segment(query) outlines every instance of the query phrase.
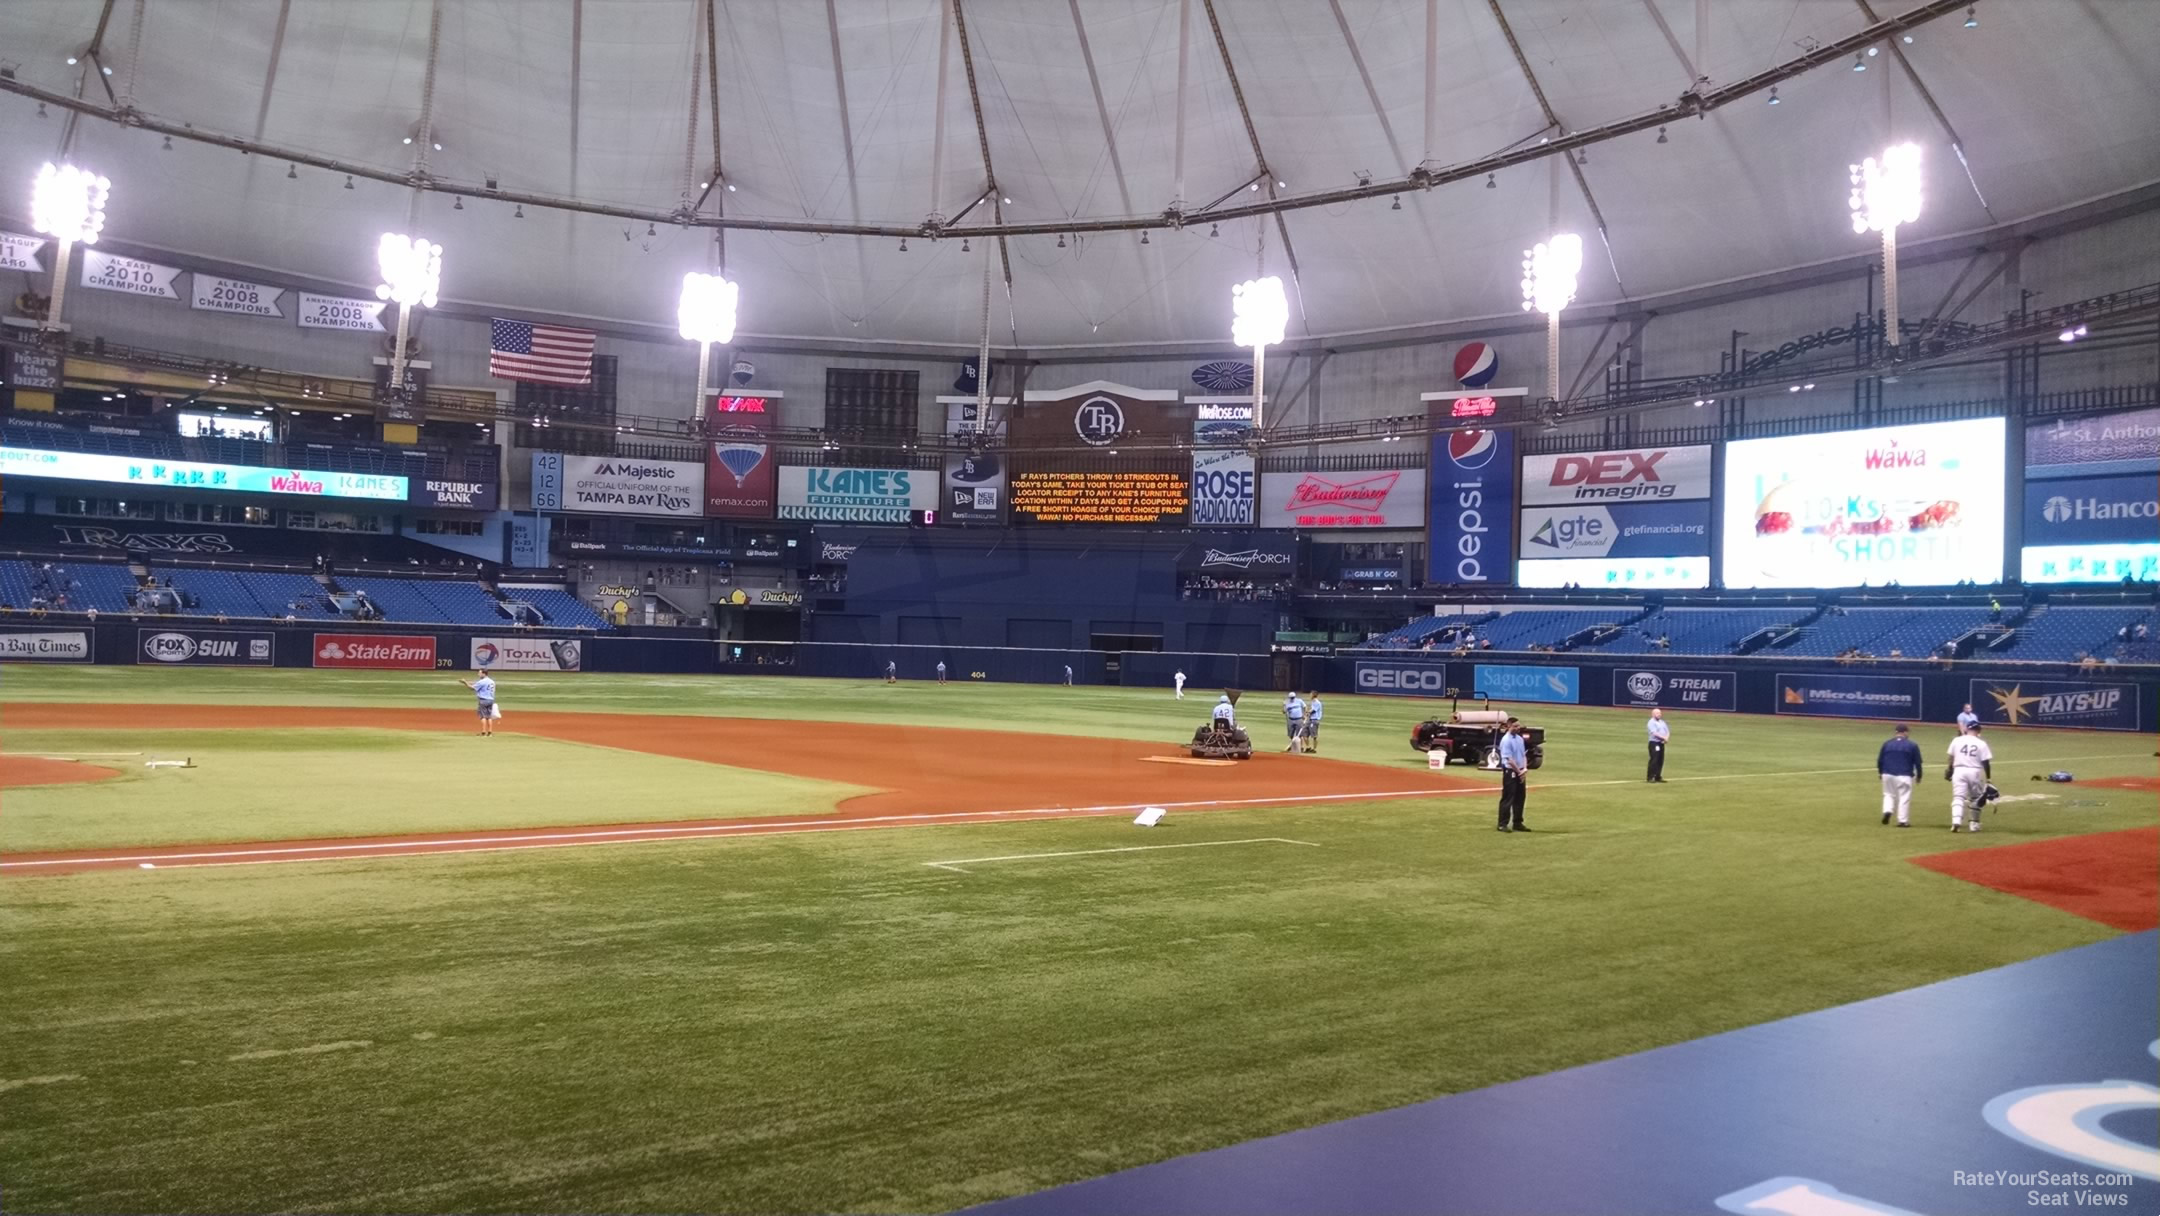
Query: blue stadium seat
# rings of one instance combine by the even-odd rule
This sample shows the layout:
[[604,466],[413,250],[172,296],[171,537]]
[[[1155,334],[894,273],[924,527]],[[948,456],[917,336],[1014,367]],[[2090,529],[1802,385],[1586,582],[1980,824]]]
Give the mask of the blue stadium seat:
[[607,621],[587,603],[562,589],[525,587],[506,590],[504,594],[513,601],[527,604],[538,610],[546,623],[551,626],[570,628],[582,627],[598,629],[607,627]]
[[[66,596],[65,610],[76,611],[93,608],[103,612],[126,612],[131,606],[129,597],[140,584],[124,565],[71,559],[50,562],[54,573],[41,583]],[[49,563],[20,560],[0,561],[0,601],[18,611],[29,610],[32,599],[41,595],[40,568]]]
[[[2118,605],[2099,606],[2041,606],[2015,628],[2010,645],[1995,653],[2014,660],[2071,662],[2088,655],[2098,658],[2118,657],[2119,647],[2142,652],[2160,641],[2160,618],[2150,606]],[[2120,637],[2121,630],[2133,630],[2142,621],[2149,632],[2141,647],[2136,641],[2125,643]]]
[[1945,644],[1990,622],[1990,612],[1983,607],[1858,607],[1842,610],[1832,609],[1802,629],[1798,638],[1773,652],[1794,657],[1833,657],[1856,648],[1869,657],[1890,657],[1894,650],[1904,657],[1923,658],[1935,653]]
[[417,580],[377,576],[339,575],[334,579],[341,589],[364,593],[385,620],[416,623],[449,623],[452,619],[448,613],[420,591]]
[[[1629,625],[1612,638],[1576,648],[1585,652],[1617,654],[1671,653],[1675,654],[1714,655],[1731,653],[1742,640],[1763,629],[1791,623],[1807,615],[1809,610],[1794,608],[1679,608],[1663,610]],[[1659,638],[1669,639],[1669,648],[1653,645]]]

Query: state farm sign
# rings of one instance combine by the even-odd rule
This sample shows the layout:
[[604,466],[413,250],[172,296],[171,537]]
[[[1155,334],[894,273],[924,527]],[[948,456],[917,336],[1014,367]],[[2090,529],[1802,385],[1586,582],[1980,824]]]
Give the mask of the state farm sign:
[[436,666],[436,640],[431,636],[412,636],[357,634],[319,634],[314,634],[313,665],[318,668],[358,668],[420,670],[433,670]]
[[1706,499],[1711,496],[1711,447],[1701,446],[1528,456],[1522,462],[1523,506]]

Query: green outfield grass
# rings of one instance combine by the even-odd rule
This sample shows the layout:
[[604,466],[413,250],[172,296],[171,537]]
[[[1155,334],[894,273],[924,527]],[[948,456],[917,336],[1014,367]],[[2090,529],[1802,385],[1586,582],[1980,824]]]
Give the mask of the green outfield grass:
[[[1494,833],[1486,795],[1175,815],[1150,833],[1113,818],[954,826],[523,853],[0,880],[0,1196],[6,1211],[934,1211],[1897,990],[2112,936],[2107,927],[1906,864],[1912,855],[2155,823],[2151,794],[2029,784],[2029,774],[2063,766],[2085,776],[2151,774],[2152,737],[1990,730],[2004,791],[2056,795],[2002,808],[1981,837],[1948,834],[1945,785],[1931,771],[1910,832],[1878,827],[1872,760],[1884,724],[1679,714],[1665,786],[1641,785],[1641,719],[1630,712],[1532,707],[1524,715],[1552,732],[1522,837]],[[505,680],[505,707],[895,721],[1177,739],[1213,697],[1174,703],[1165,690],[591,676]],[[259,757],[298,764],[333,804],[403,780],[417,820],[459,821],[467,790],[412,776],[418,763],[526,799],[618,772],[615,753],[533,740],[306,732]],[[439,676],[9,668],[5,700],[460,706],[462,692]],[[1411,768],[1407,728],[1432,703],[1329,697],[1327,754]],[[925,862],[1261,838],[1301,841],[989,862],[954,872]],[[729,770],[640,755],[634,773],[656,796]],[[156,783],[85,787],[75,818],[156,816],[148,806],[100,810]],[[1276,698],[1253,694],[1245,717],[1269,723]],[[0,747],[40,742],[0,721]],[[0,841],[21,830],[10,791]],[[1949,732],[1921,731],[1932,764]]]

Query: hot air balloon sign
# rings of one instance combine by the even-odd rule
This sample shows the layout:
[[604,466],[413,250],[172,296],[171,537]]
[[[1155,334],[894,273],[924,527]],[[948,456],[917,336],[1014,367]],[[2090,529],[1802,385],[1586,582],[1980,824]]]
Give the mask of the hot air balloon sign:
[[772,519],[775,513],[776,487],[775,460],[772,448],[764,439],[771,420],[770,403],[756,398],[757,410],[745,408],[745,398],[722,396],[716,399],[709,423],[712,437],[707,445],[706,516],[739,519]]

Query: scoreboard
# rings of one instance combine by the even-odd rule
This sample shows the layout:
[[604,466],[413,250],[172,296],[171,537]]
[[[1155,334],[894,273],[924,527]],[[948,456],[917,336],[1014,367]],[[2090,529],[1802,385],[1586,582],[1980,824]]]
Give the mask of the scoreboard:
[[1143,472],[1030,471],[1011,474],[1009,502],[1015,522],[1158,525],[1183,523],[1191,484],[1188,475],[1174,472]]

